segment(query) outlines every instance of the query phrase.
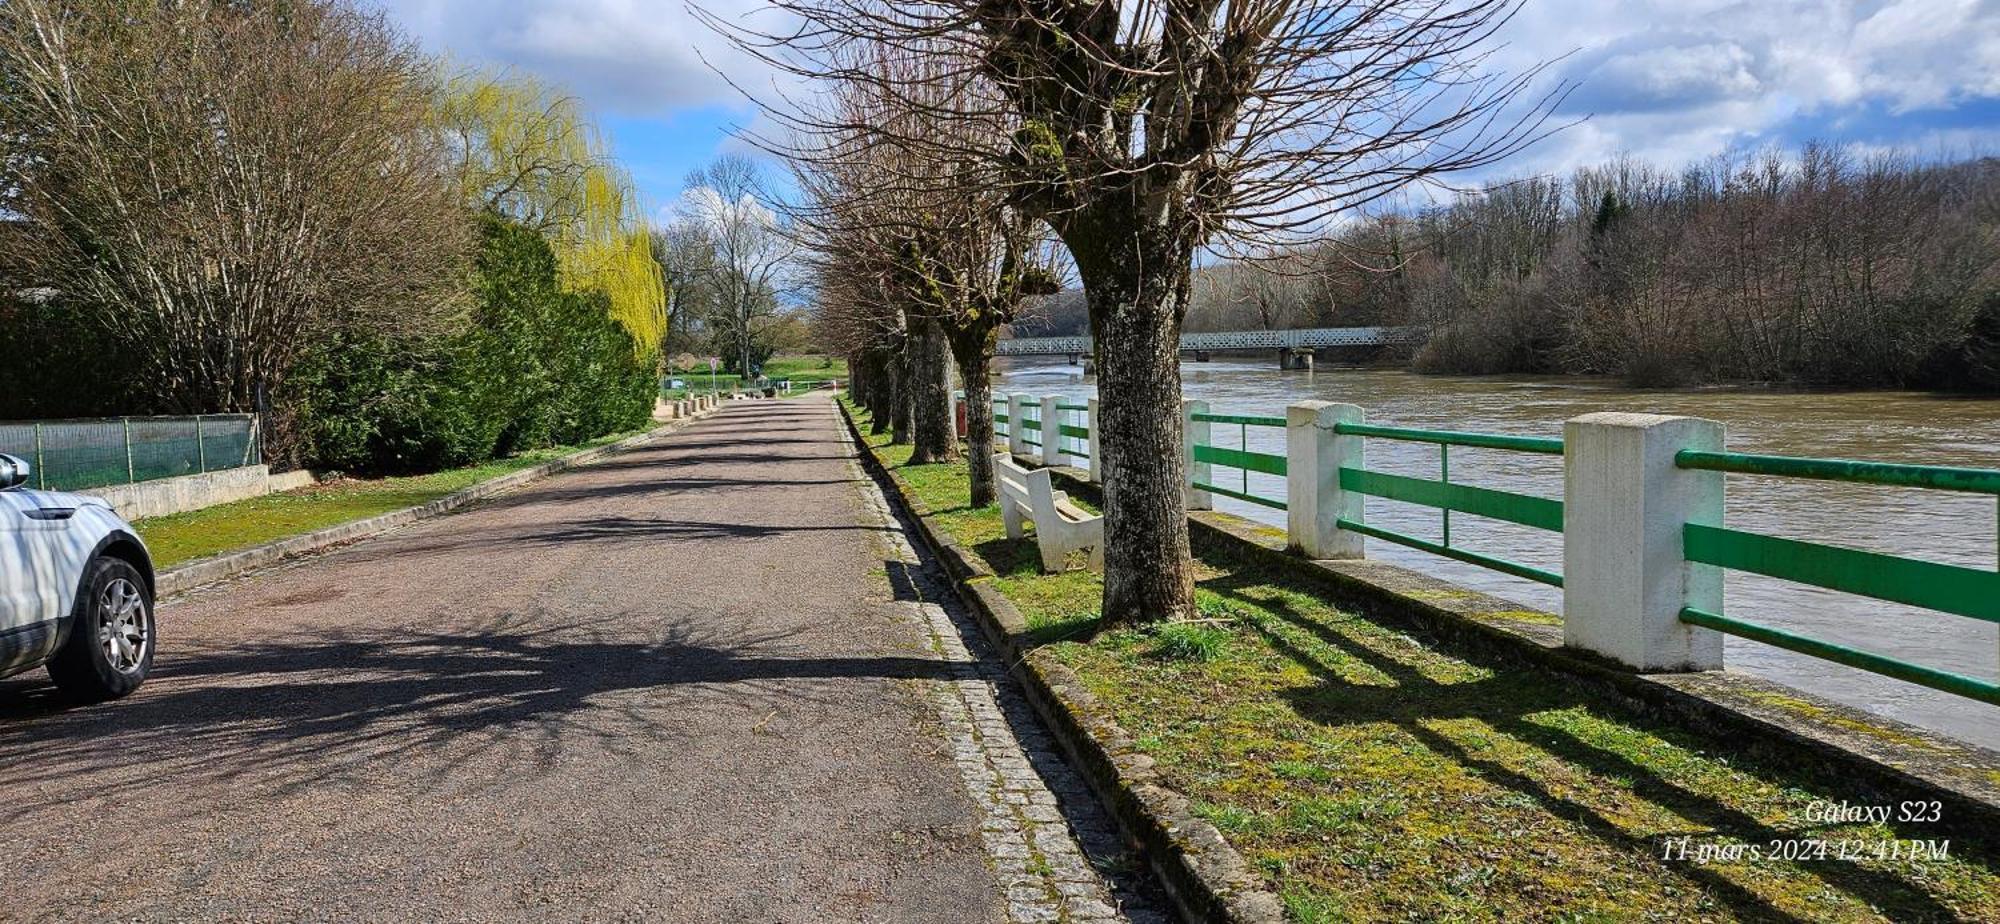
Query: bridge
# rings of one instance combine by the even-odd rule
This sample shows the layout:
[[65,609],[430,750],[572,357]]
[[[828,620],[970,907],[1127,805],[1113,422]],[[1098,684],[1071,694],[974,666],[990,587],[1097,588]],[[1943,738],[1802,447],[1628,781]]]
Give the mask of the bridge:
[[[1279,351],[1281,368],[1311,368],[1311,349],[1326,347],[1369,346],[1418,342],[1425,336],[1423,328],[1376,326],[1192,333],[1182,334],[1179,351],[1193,353],[1198,361],[1206,361],[1212,351],[1274,349]],[[1002,339],[998,342],[996,353],[1001,356],[1066,355],[1074,361],[1093,353],[1092,337],[1087,336]]]

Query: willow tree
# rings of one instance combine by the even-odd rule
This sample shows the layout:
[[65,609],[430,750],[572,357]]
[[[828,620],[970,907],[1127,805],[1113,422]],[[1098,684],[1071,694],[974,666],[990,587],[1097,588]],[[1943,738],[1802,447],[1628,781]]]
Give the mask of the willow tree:
[[[996,191],[1049,226],[1070,251],[1084,286],[1097,355],[1106,514],[1104,618],[1114,623],[1190,616],[1193,584],[1185,506],[1178,347],[1194,255],[1202,249],[1280,243],[1324,224],[1329,215],[1381,200],[1443,174],[1495,162],[1538,137],[1555,97],[1532,101],[1527,90],[1539,67],[1517,76],[1488,72],[1485,45],[1518,8],[1519,0],[915,0],[773,0],[791,24],[782,31],[758,32],[755,21],[708,19],[766,62],[811,80],[863,84],[921,118],[888,141],[922,159],[978,158],[988,152],[928,123],[952,121],[1008,126],[1013,140],[995,161]],[[947,109],[931,104],[924,81],[877,67],[856,48],[885,48],[896,54],[949,56],[958,69],[981,76]]]
[[616,164],[595,124],[574,100],[532,79],[512,74],[477,72],[458,75],[447,83],[437,102],[436,120],[457,156],[457,177],[463,196],[474,204],[544,234],[557,256],[565,285],[572,290],[601,292],[609,299],[610,314],[624,326],[642,357],[655,354],[663,341],[668,320],[665,287],[637,195],[628,176]]

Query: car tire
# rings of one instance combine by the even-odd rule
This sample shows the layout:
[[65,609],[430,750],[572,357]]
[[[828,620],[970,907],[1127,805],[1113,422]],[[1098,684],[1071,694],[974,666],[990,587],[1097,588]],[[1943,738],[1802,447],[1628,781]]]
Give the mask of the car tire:
[[67,697],[79,702],[99,702],[125,696],[140,686],[150,670],[156,636],[152,596],[143,575],[132,564],[116,558],[102,557],[91,562],[73,611],[69,637],[47,665],[51,678]]

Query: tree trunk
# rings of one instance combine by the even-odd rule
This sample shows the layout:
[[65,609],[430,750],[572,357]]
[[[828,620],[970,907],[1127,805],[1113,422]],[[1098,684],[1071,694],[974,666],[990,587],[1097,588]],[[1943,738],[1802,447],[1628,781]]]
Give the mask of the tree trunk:
[[1063,238],[1075,256],[1085,290],[1098,359],[1099,434],[1105,501],[1105,570],[1102,615],[1107,624],[1183,619],[1193,616],[1193,574],[1187,521],[1178,347],[1192,247],[1156,240],[1159,235],[1114,217],[1070,226]]
[[885,366],[889,369],[892,388],[890,407],[892,445],[906,445],[912,443],[913,405],[913,386],[914,372],[909,341],[906,337],[901,349],[892,354]]
[[895,398],[895,385],[891,359],[884,351],[872,349],[868,352],[869,360],[868,364],[870,384],[868,389],[869,397],[868,409],[871,416],[871,435],[878,435],[889,431],[893,422]]
[[915,319],[908,344],[911,372],[910,386],[913,423],[913,452],[908,464],[927,464],[958,460],[957,442],[952,419],[950,350],[942,325],[934,318]]
[[962,331],[950,341],[958,367],[965,396],[967,458],[970,482],[970,505],[977,509],[993,504],[996,499],[992,458],[995,440],[990,372],[996,329],[988,324],[979,329]]

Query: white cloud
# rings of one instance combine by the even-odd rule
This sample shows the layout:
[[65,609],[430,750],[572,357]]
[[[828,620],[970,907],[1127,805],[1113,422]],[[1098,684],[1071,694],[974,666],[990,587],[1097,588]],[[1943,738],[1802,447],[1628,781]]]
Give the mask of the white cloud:
[[[599,111],[625,115],[657,115],[693,106],[738,106],[745,101],[716,70],[756,93],[770,82],[768,70],[712,32],[676,0],[559,0],[377,0],[380,6],[432,48],[468,64],[509,66],[531,72],[578,95]],[[751,22],[769,14],[768,5],[758,0],[708,0],[702,5],[725,22]]]

